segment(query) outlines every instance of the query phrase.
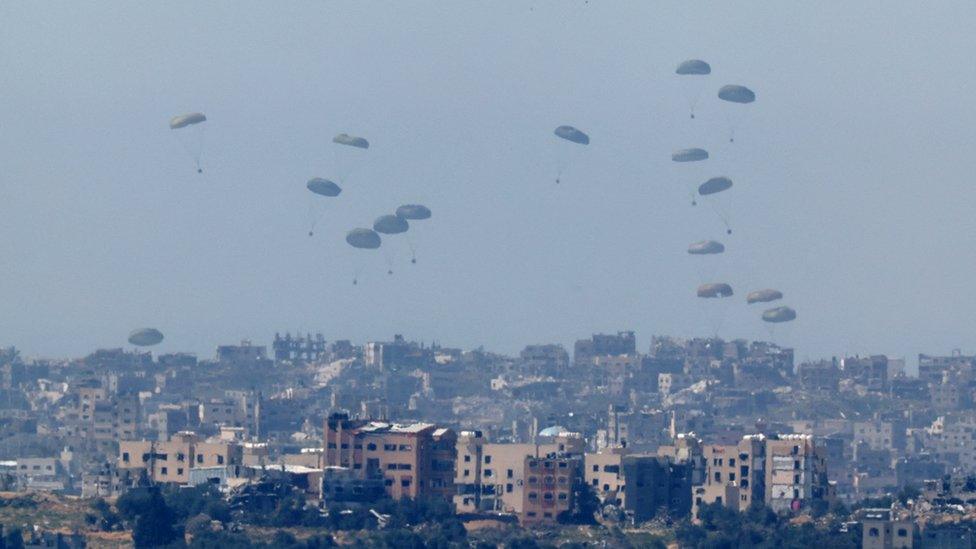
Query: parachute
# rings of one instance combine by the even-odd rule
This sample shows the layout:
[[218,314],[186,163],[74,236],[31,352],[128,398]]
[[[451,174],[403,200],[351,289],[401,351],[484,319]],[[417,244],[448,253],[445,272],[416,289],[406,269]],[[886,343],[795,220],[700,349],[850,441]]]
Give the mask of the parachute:
[[698,191],[700,195],[704,196],[721,192],[731,188],[733,184],[732,180],[727,177],[722,176],[711,178],[700,185]]
[[395,215],[407,220],[425,220],[430,218],[432,214],[431,210],[425,206],[417,204],[406,204],[398,207],[395,212]]
[[354,248],[363,249],[376,249],[380,247],[381,243],[381,239],[378,233],[371,229],[365,228],[356,228],[349,231],[346,236],[346,242]]
[[364,149],[369,149],[369,142],[364,138],[356,136],[352,136],[345,133],[340,133],[333,138],[333,143]]
[[333,151],[334,153],[335,169],[334,174],[339,182],[345,184],[350,176],[364,165],[367,157],[366,153],[369,148],[369,143],[365,138],[354,136],[344,133],[340,133],[333,138],[333,143],[341,146],[335,147]]
[[[332,181],[317,177],[309,180],[306,184],[307,189],[312,193],[318,196],[325,197],[337,197],[342,191],[341,187]],[[325,206],[322,200],[315,199],[310,203],[309,212],[310,221],[309,236],[313,236],[315,228],[321,218],[324,214]]]
[[181,130],[176,135],[181,144],[194,161],[198,173],[202,173],[201,161],[204,138],[204,127],[202,123],[208,120],[204,113],[194,112],[176,116],[170,119],[169,126],[171,130]]
[[707,62],[697,59],[689,59],[679,64],[675,72],[679,75],[707,75],[711,73],[711,67]]
[[582,145],[589,145],[590,140],[588,135],[572,126],[567,125],[563,125],[558,127],[554,130],[554,134],[558,137]]
[[[395,235],[404,233],[408,231],[409,227],[408,221],[404,218],[396,215],[388,215],[379,216],[374,222],[372,230],[385,235]],[[387,245],[384,249],[384,254],[386,259],[388,270],[388,274],[393,274],[392,265],[394,261],[394,250]]]
[[766,303],[778,300],[783,298],[782,292],[774,289],[764,289],[751,292],[747,294],[746,300],[748,304],[761,303]]
[[762,320],[771,323],[779,323],[794,321],[797,317],[796,311],[789,307],[785,306],[782,306],[766,310],[762,314]]
[[[731,179],[727,177],[722,176],[718,177],[714,177],[699,185],[698,190],[699,195],[703,196],[713,195],[727,190],[732,187],[733,183]],[[725,225],[727,234],[732,234],[729,221],[730,215],[727,200],[711,199],[708,202],[722,222]]]
[[156,345],[162,342],[165,336],[157,329],[153,328],[143,328],[132,331],[128,337],[128,342],[133,345],[140,346],[151,346]]
[[677,75],[681,76],[682,83],[685,88],[685,94],[689,104],[690,114],[690,118],[695,119],[694,110],[702,92],[703,86],[703,81],[699,78],[687,78],[709,75],[711,72],[711,67],[707,62],[697,59],[689,59],[679,64],[675,71]]
[[747,87],[739,85],[726,85],[721,87],[718,93],[718,97],[722,100],[735,103],[746,104],[754,102],[756,98],[755,93]]
[[695,162],[705,160],[709,158],[709,154],[706,150],[699,148],[691,148],[687,149],[678,150],[672,153],[672,161],[677,162]]
[[556,149],[554,153],[557,173],[556,176],[556,184],[560,183],[562,174],[582,150],[574,145],[589,145],[590,139],[588,135],[575,127],[567,125],[563,125],[556,128],[553,133],[562,141],[556,142]]
[[697,290],[697,296],[701,298],[720,298],[729,297],[733,295],[732,287],[728,284],[724,283],[711,283],[700,285]]
[[705,240],[697,242],[691,244],[688,249],[688,253],[694,255],[703,255],[720,254],[725,251],[725,246],[720,242],[712,240]]
[[[356,228],[349,231],[345,238],[347,243],[354,248],[365,250],[373,250],[381,247],[381,238],[379,234],[373,230],[368,228]],[[353,280],[354,285],[358,284],[358,279],[363,267],[362,263],[357,260],[355,274]]]
[[321,178],[313,178],[308,181],[306,185],[309,191],[318,195],[329,197],[335,197],[339,195],[342,189],[335,183],[329,180]]
[[202,123],[207,120],[206,116],[202,113],[196,112],[198,113],[190,113],[176,116],[171,119],[169,124],[171,129],[181,129],[191,125]]
[[395,215],[383,215],[375,220],[373,226],[373,230],[378,233],[390,235],[405,233],[409,228],[409,224],[405,218]]

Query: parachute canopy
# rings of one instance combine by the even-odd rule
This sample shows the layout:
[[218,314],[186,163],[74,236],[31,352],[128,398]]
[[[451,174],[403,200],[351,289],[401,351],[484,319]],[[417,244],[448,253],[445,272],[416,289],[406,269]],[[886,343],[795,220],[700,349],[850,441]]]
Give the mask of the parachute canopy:
[[189,113],[173,117],[169,123],[170,129],[180,129],[185,127],[203,122],[207,120],[206,116],[203,113],[195,112],[193,113]]
[[725,85],[718,91],[718,97],[723,100],[731,102],[744,104],[754,102],[756,98],[755,93],[747,87],[739,85]]
[[406,232],[409,228],[409,224],[405,218],[395,215],[388,215],[379,216],[374,222],[372,229],[378,233],[387,234],[398,234]]
[[732,187],[733,183],[731,179],[727,177],[721,176],[711,178],[699,186],[698,191],[700,195],[708,195],[718,193],[726,190]]
[[346,240],[348,244],[356,248],[365,249],[376,249],[380,247],[381,241],[379,234],[371,229],[365,228],[356,228],[349,231],[346,236]]
[[691,244],[688,249],[688,253],[694,255],[702,255],[719,254],[725,252],[725,246],[720,242],[712,240],[705,240],[697,242]]
[[797,316],[796,311],[789,307],[785,306],[781,306],[763,311],[762,318],[765,322],[776,323],[787,322],[795,320]]
[[406,204],[398,207],[395,212],[396,216],[408,220],[422,220],[429,219],[432,214],[431,210],[425,206],[417,204]]
[[697,59],[689,59],[679,64],[675,72],[680,75],[708,75],[711,71],[710,65],[705,61]]
[[333,138],[333,142],[339,144],[364,149],[369,149],[369,143],[365,138],[349,135],[344,133],[340,133]]
[[683,149],[672,152],[672,161],[677,162],[692,162],[705,160],[709,158],[709,154],[706,150],[699,148],[691,148],[687,149]]
[[158,330],[154,328],[143,328],[132,331],[128,338],[128,342],[133,345],[140,346],[152,346],[158,344],[163,341],[164,335]]
[[748,304],[772,302],[783,298],[782,292],[774,289],[763,289],[748,293],[746,300]]
[[697,290],[697,296],[703,298],[711,298],[728,297],[733,295],[732,287],[728,284],[724,283],[711,283],[700,285]]
[[308,181],[306,186],[310,192],[323,196],[330,197],[334,197],[340,194],[342,189],[335,183],[329,180],[321,178],[313,178]]
[[582,145],[588,145],[590,141],[588,135],[574,127],[567,125],[557,127],[554,131],[554,134],[558,137]]

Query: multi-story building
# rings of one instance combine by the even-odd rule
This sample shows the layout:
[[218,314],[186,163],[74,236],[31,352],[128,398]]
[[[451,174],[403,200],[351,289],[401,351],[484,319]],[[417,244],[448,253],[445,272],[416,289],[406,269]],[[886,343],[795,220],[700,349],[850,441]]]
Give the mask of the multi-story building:
[[829,489],[825,453],[815,444],[812,435],[778,435],[765,439],[765,476],[766,504],[775,511],[796,511],[815,500],[822,500],[829,497]]
[[862,524],[862,549],[912,549],[914,541],[914,523],[908,519],[900,519],[893,517],[891,509],[864,509],[859,512],[859,518]]
[[694,516],[698,516],[698,508],[704,503],[718,503],[743,512],[755,502],[763,502],[777,512],[797,511],[814,500],[826,499],[829,495],[829,486],[827,481],[825,451],[816,445],[811,435],[748,435],[735,445],[704,445],[703,451],[706,467],[705,481],[700,485],[693,487],[694,501]]
[[243,449],[239,443],[230,441],[212,442],[203,442],[196,433],[185,431],[176,434],[167,441],[123,441],[119,443],[118,473],[134,482],[143,474],[150,482],[184,484],[189,482],[189,472],[191,468],[222,466],[241,466],[243,459]]
[[755,502],[766,502],[766,478],[765,474],[766,452],[766,438],[761,435],[744,436],[736,445],[702,445],[702,454],[705,464],[705,474],[702,484],[693,487],[693,502],[694,516],[698,517],[698,510],[701,505],[717,503],[739,511],[745,511]]
[[642,522],[654,518],[660,509],[667,509],[669,516],[676,518],[687,516],[691,507],[692,462],[675,463],[672,457],[648,455],[632,455],[624,448],[608,448],[600,453],[586,453],[584,471],[585,481],[595,492],[604,505],[611,504],[624,511],[636,522]]
[[573,509],[576,491],[579,485],[583,463],[582,455],[576,454],[564,454],[552,453],[542,457],[523,456],[523,462],[519,468],[525,479],[525,485],[522,491],[522,507],[519,518],[521,524],[526,525],[556,522],[560,515]]
[[595,334],[589,339],[577,340],[574,346],[574,364],[577,368],[592,366],[594,357],[612,355],[636,355],[636,338],[633,331],[622,331],[615,335]]
[[350,468],[362,478],[382,478],[388,495],[393,498],[442,497],[449,500],[454,493],[455,447],[457,437],[452,430],[425,423],[403,425],[386,422],[350,419],[346,414],[333,414],[326,419],[324,427],[324,444],[321,467],[337,466]]
[[[458,439],[455,483],[459,486],[454,500],[458,512],[492,511],[514,513],[531,522],[550,519],[546,514],[552,510],[532,511],[538,513],[532,516],[524,514],[526,502],[535,504],[540,496],[545,501],[546,496],[537,490],[534,497],[528,496],[529,488],[535,488],[540,481],[539,477],[528,472],[538,460],[561,459],[575,476],[566,478],[565,484],[557,478],[557,485],[574,486],[581,479],[585,441],[577,433],[561,433],[551,438],[551,442],[537,444],[529,443],[488,443],[478,431],[464,432]],[[565,503],[556,494],[557,505]],[[556,463],[557,470],[564,467]]]

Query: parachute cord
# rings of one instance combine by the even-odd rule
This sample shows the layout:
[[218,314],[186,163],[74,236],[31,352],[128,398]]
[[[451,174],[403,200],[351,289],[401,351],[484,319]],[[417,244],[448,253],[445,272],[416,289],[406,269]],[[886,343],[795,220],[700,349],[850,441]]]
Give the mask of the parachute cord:
[[414,264],[416,263],[416,248],[411,237],[409,231],[406,236],[408,245],[411,255],[411,263]]
[[722,222],[726,229],[726,234],[732,234],[732,230],[729,221],[729,217],[728,213],[720,211],[715,201],[711,199],[709,202],[712,208],[716,215]]

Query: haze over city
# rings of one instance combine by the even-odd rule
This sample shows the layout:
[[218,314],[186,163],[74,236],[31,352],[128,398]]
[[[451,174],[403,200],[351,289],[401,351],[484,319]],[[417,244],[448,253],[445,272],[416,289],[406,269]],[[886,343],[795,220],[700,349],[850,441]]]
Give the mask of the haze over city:
[[[973,348],[972,246],[971,135],[974,125],[972,3],[865,2],[856,4],[577,2],[369,4],[334,2],[204,4],[184,1],[150,5],[7,2],[0,6],[0,252],[0,335],[27,355],[72,356],[123,344],[132,327],[157,326],[167,335],[159,349],[210,354],[216,344],[246,337],[265,342],[275,330],[311,330],[360,342],[401,331],[415,339],[511,352],[538,341],[570,343],[593,332],[632,329],[643,335],[712,336],[695,296],[699,275],[685,248],[693,241],[717,237],[728,247],[717,276],[737,290],[716,335],[760,339],[770,337],[744,292],[763,287],[780,288],[799,318],[772,338],[809,358],[879,351],[898,357]],[[378,254],[352,286],[357,255],[342,239],[346,231],[410,201],[427,204],[434,218],[415,227],[416,265],[404,244],[393,250],[392,276]],[[707,208],[689,206],[687,177],[668,157],[673,150],[693,145],[711,149],[714,171],[733,177],[730,236]],[[340,131],[368,137],[371,149],[309,239],[305,181],[335,170],[332,137]],[[166,125],[172,115],[193,111],[207,113],[201,175]],[[714,69],[692,121],[673,68],[678,59],[706,58]],[[593,139],[554,185],[553,127],[572,123]],[[758,97],[735,127],[735,144],[728,143],[729,123],[713,89],[724,83],[746,83]]]

